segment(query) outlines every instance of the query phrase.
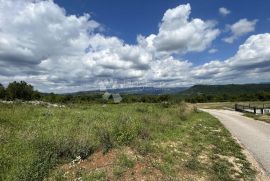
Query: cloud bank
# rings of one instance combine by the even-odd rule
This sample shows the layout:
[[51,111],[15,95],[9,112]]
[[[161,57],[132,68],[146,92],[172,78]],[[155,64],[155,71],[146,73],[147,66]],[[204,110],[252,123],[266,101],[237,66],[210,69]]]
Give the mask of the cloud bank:
[[[20,1],[14,0],[10,1],[0,0],[0,82],[5,84],[14,80],[25,80],[42,91],[51,92],[68,92],[95,89],[102,87],[153,86],[180,86],[201,83],[220,83],[243,82],[257,78],[263,74],[265,79],[269,79],[270,62],[270,37],[268,33],[250,36],[239,48],[235,55],[225,60],[215,60],[199,66],[193,65],[190,61],[179,58],[187,53],[207,51],[215,53],[215,49],[211,49],[211,45],[221,32],[216,26],[215,22],[190,17],[192,8],[189,4],[181,5],[166,11],[159,25],[158,33],[149,35],[145,37],[138,35],[136,44],[128,44],[119,38],[102,34],[101,25],[88,14],[80,16],[66,14],[65,10],[52,1],[42,1],[36,0]],[[255,26],[256,22],[250,22],[246,20],[240,20],[238,24],[231,26],[233,40],[254,30],[248,25]],[[245,28],[239,28],[242,23]]]

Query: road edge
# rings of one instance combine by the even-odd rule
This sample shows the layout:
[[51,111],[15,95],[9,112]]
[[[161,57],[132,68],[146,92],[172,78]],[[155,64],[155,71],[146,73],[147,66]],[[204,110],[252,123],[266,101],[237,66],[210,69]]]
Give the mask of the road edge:
[[[199,110],[207,113],[219,120],[222,125],[230,132],[232,138],[240,145],[242,149],[242,153],[246,156],[246,158],[250,163],[252,167],[257,173],[256,174],[256,178],[254,178],[258,181],[270,181],[270,177],[262,166],[255,158],[252,154],[237,138],[237,137],[234,136],[218,118],[210,113],[204,109],[199,109]],[[256,121],[259,121],[257,120],[253,119]],[[251,119],[253,118],[248,118]]]
[[242,153],[246,156],[246,158],[251,164],[253,169],[257,172],[256,175],[256,180],[261,181],[270,181],[270,178],[264,169],[261,165],[255,158],[250,151],[247,151],[249,150],[245,148],[245,147],[236,137],[231,134],[231,135],[236,142],[240,145],[242,149]]

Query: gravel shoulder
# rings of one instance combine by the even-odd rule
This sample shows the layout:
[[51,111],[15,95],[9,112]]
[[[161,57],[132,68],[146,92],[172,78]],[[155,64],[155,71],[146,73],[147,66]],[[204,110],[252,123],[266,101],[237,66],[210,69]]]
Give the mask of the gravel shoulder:
[[[263,169],[266,174],[261,173],[266,176],[265,180],[269,180],[270,172],[270,124],[263,122],[254,120],[254,119],[243,116],[242,113],[237,112],[228,110],[205,109],[201,109],[201,110],[209,113],[219,119],[223,124],[240,143],[255,159]],[[251,163],[253,158],[250,158]],[[256,164],[255,167],[259,167]],[[268,175],[268,179],[267,177],[266,175]]]

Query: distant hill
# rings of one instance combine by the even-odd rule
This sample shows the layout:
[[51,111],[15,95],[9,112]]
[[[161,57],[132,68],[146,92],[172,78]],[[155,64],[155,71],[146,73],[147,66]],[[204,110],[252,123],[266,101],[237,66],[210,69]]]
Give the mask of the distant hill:
[[[148,87],[135,87],[131,88],[127,88],[109,89],[105,90],[111,93],[129,94],[135,94],[150,95],[154,95],[171,94],[175,94],[183,91],[189,88],[185,87],[170,87],[166,88]],[[93,91],[84,91],[72,93],[69,93],[69,95],[86,95],[93,94],[102,93],[105,91],[95,90]]]
[[190,102],[198,102],[219,101],[239,101],[260,100],[269,100],[270,98],[270,83],[262,83],[260,84],[238,84],[216,85],[195,85],[179,93],[180,96],[186,98],[184,99]]
[[208,95],[225,94],[231,94],[235,95],[246,94],[255,93],[266,92],[270,92],[270,83],[266,83],[268,84],[237,84],[217,85],[195,85],[181,92],[182,95],[197,95],[204,94]]

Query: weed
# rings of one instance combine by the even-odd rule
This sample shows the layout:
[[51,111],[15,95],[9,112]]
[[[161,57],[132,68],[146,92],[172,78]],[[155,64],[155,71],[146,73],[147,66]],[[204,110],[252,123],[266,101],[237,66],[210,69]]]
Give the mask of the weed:
[[233,180],[233,178],[231,176],[230,172],[230,168],[232,165],[228,162],[227,161],[222,159],[223,160],[219,160],[219,161],[214,163],[213,165],[213,169],[215,172],[216,176],[218,179],[219,180],[227,180],[225,181]]
[[83,175],[82,178],[83,181],[107,181],[108,179],[108,178],[105,172],[103,171],[97,170],[99,171],[94,171],[87,175]]
[[141,141],[137,141],[135,144],[135,147],[139,154],[143,155],[144,156],[148,155],[149,153],[153,151],[153,148],[150,141],[146,140],[139,140]]
[[135,160],[131,158],[130,158],[125,154],[121,154],[118,159],[120,160],[118,160],[121,167],[132,168],[135,166]]
[[107,153],[109,150],[113,148],[113,144],[111,136],[111,134],[108,130],[104,129],[100,130],[99,129],[98,135],[100,142],[102,148],[103,154]]
[[188,169],[193,170],[198,170],[200,165],[200,164],[196,157],[192,156],[192,158],[187,161],[185,165]]
[[122,177],[125,171],[122,167],[115,167],[113,170],[113,174],[117,179],[118,177],[118,179]]
[[125,117],[123,117],[117,121],[114,127],[113,134],[115,136],[115,140],[116,140],[118,144],[123,145],[130,145],[132,142],[138,135],[141,129],[140,125],[134,120],[129,119],[131,118]]

